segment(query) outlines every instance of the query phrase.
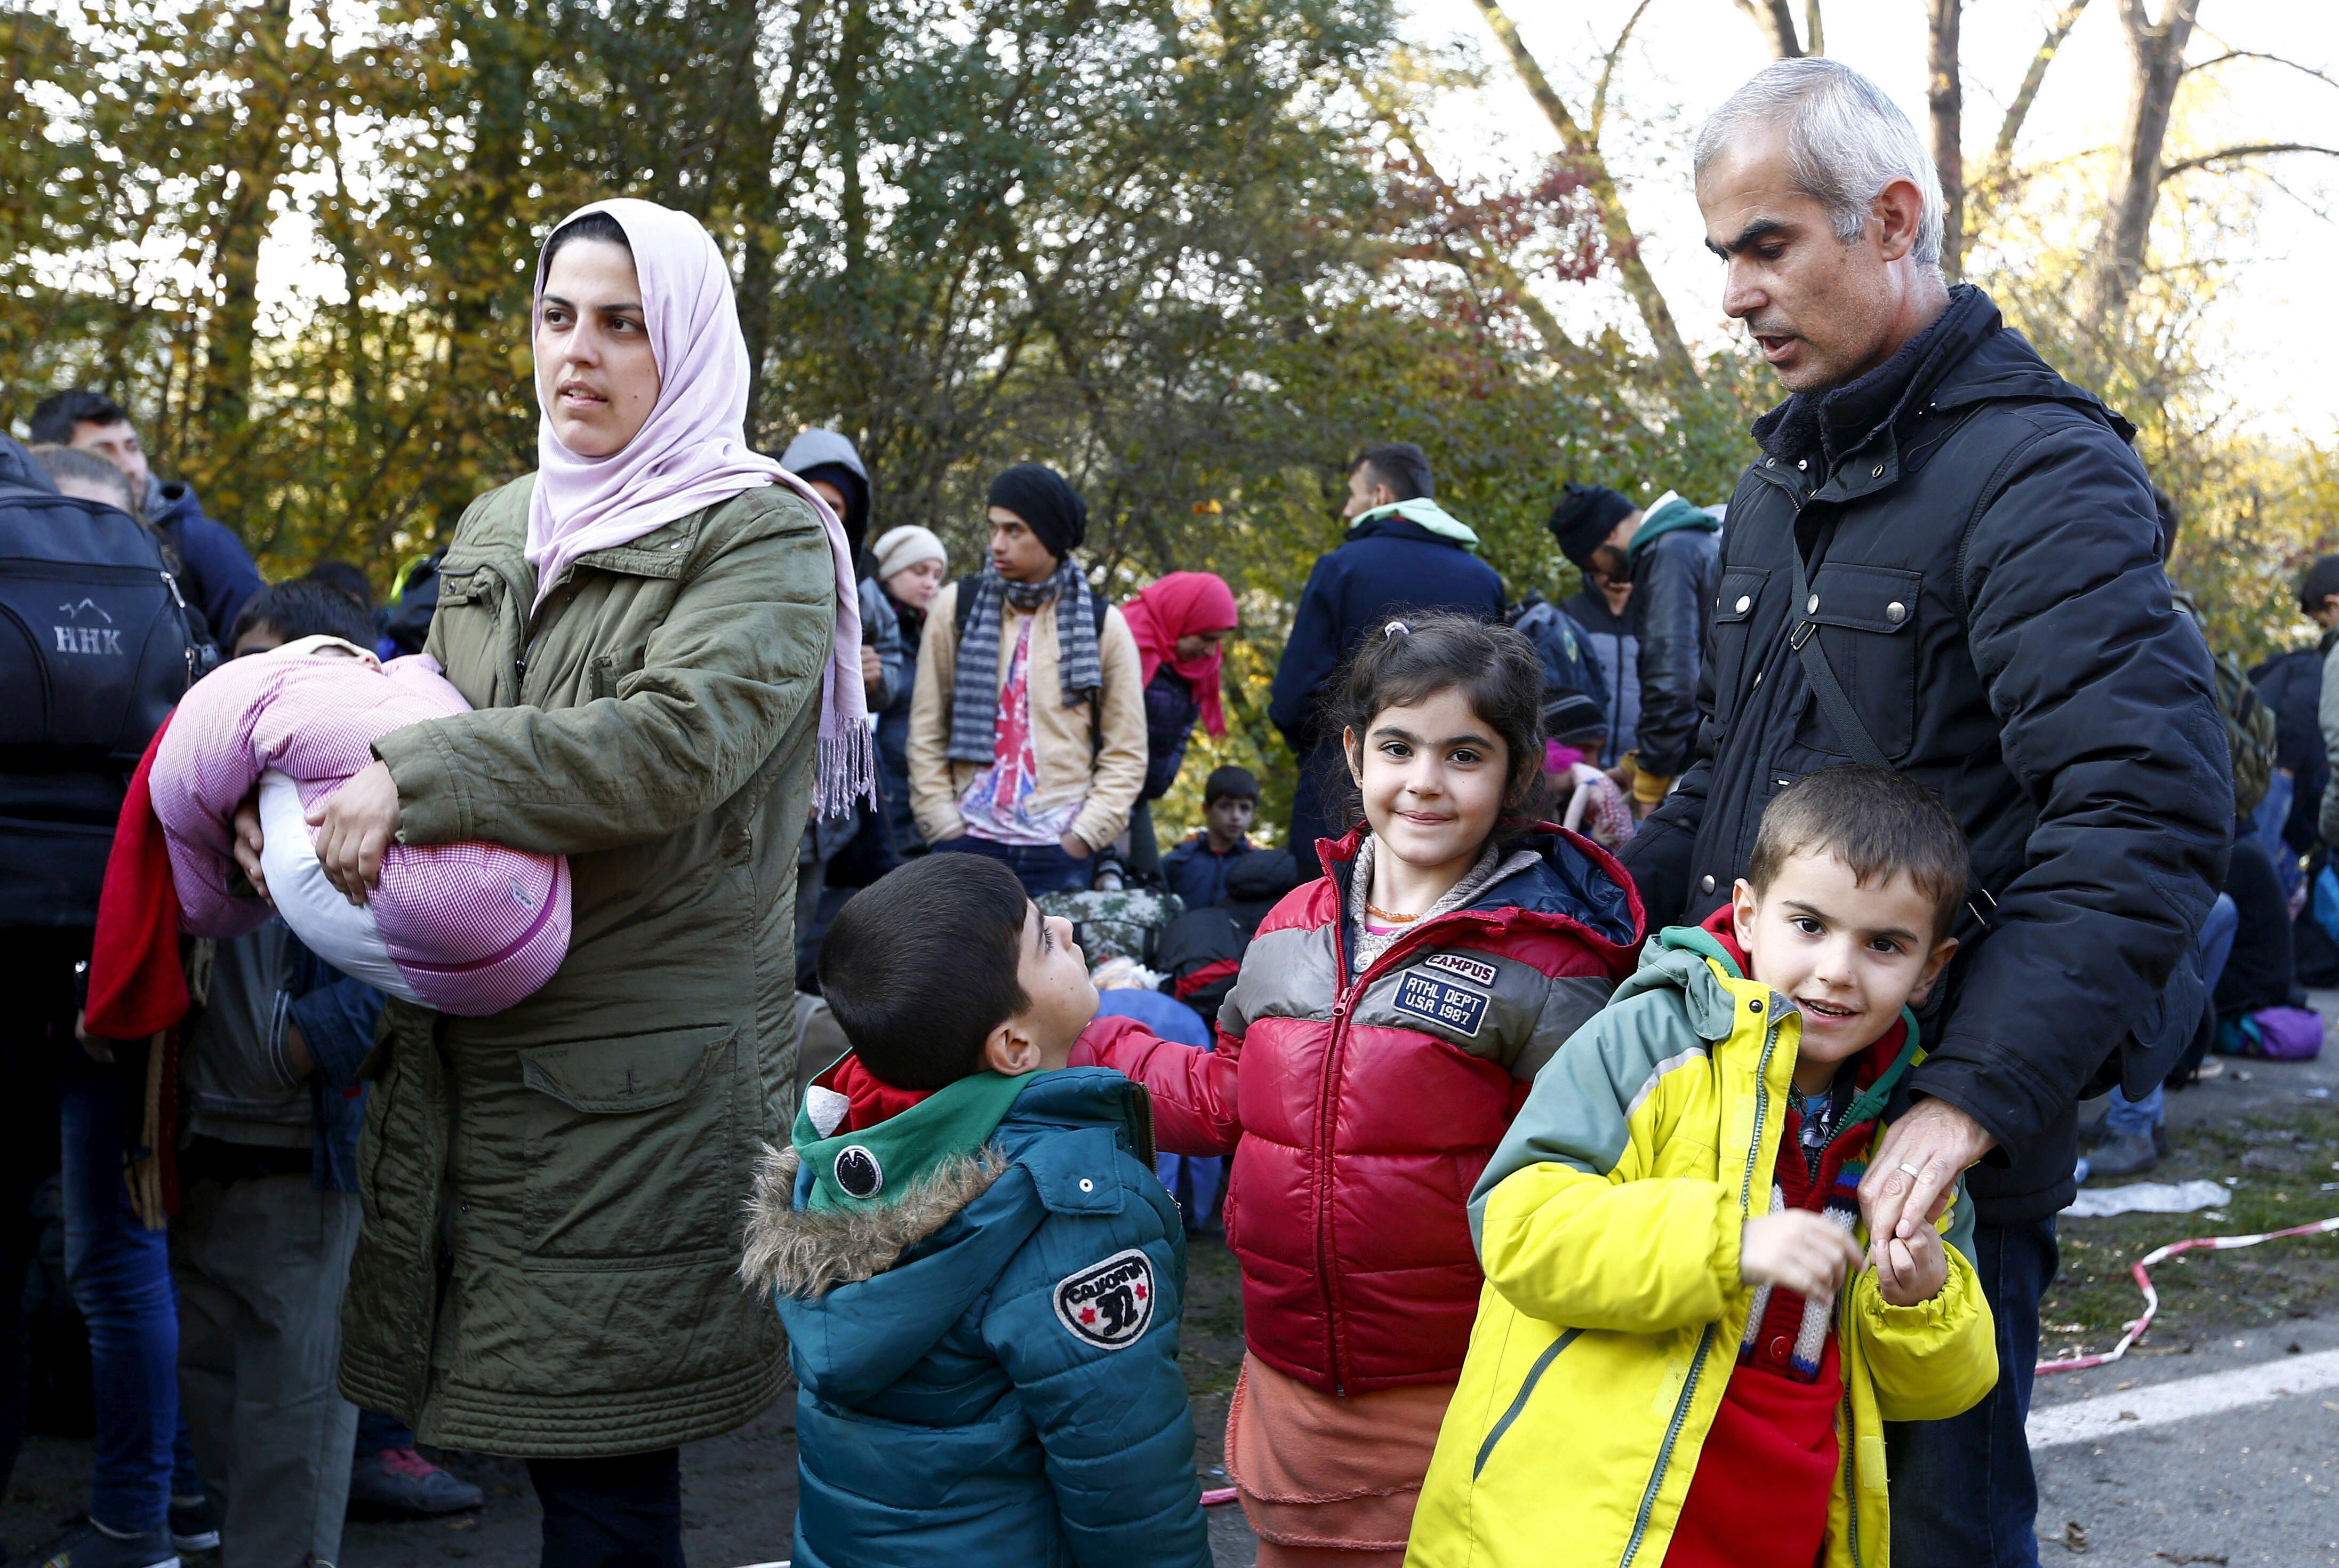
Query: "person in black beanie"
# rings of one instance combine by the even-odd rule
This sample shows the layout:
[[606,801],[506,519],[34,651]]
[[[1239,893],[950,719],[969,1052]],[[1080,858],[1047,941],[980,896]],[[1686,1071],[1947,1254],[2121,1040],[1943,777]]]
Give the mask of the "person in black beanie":
[[913,809],[920,831],[934,850],[984,853],[1006,862],[1031,893],[1088,888],[1094,855],[1121,837],[1145,779],[1147,744],[1139,650],[1124,617],[1095,595],[1073,555],[1085,538],[1088,508],[1064,477],[1043,465],[1026,462],[999,474],[989,491],[990,545],[985,570],[941,590],[931,606],[914,683],[908,749]]
[[1636,749],[1617,763],[1618,783],[1630,785],[1637,814],[1646,815],[1662,801],[1675,777],[1688,769],[1698,728],[1696,697],[1701,652],[1712,615],[1719,572],[1721,521],[1669,490],[1643,510],[1614,489],[1570,483],[1546,523],[1562,548],[1592,586],[1629,580],[1637,646],[1638,706],[1633,716]]

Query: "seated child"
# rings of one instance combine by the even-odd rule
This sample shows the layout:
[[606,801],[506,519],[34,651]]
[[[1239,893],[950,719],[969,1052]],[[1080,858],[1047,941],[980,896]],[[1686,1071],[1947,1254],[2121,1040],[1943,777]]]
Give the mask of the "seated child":
[[792,1560],[802,1568],[1017,1563],[1206,1568],[1210,1561],[1194,1465],[1194,1433],[1177,1353],[1186,1259],[1178,1210],[1153,1174],[1144,1094],[1116,1071],[1066,1064],[1099,1000],[1067,921],[1043,917],[1003,863],[981,856],[935,855],[912,861],[856,894],[837,915],[820,948],[820,986],[854,1050],[809,1090],[787,1149],[774,1153],[760,1179],[742,1274],[775,1294],[797,1379],[800,1494]]
[[[363,905],[353,905],[327,882],[314,851],[311,821],[340,784],[372,761],[371,744],[384,734],[419,721],[469,711],[469,705],[424,655],[381,662],[357,639],[372,636],[364,614],[341,593],[318,582],[293,582],[265,588],[244,610],[229,641],[235,656],[191,687],[153,744],[149,783],[153,813],[164,833],[183,929],[198,936],[231,938],[257,929],[276,912],[315,954],[341,971],[395,996],[453,1014],[483,1015],[508,1009],[546,983],[566,957],[571,927],[567,860],[480,842],[388,849],[379,886]],[[273,909],[242,883],[233,854],[236,810],[256,790],[263,833],[262,865]],[[345,606],[351,624],[343,634],[283,636]]]
[[1638,971],[1546,1067],[1477,1187],[1471,1206],[1487,1277],[1468,1356],[1421,1494],[1407,1564],[1663,1564],[1675,1568],[1880,1568],[1890,1560],[1882,1422],[1946,1419],[1973,1405],[1998,1376],[1992,1318],[1969,1257],[1973,1219],[1960,1186],[1937,1224],[1864,1249],[1856,1188],[1885,1127],[1907,1107],[1906,1073],[1921,1054],[1909,1002],[1921,1001],[1956,948],[1949,933],[1968,883],[1968,853],[1954,820],[1922,786],[1885,770],[1846,764],[1799,780],[1771,802],[1733,902],[1699,928],[1669,928],[1646,948]]
[[1228,872],[1238,860],[1255,852],[1246,835],[1258,809],[1258,786],[1253,774],[1239,766],[1222,766],[1210,773],[1205,785],[1205,829],[1175,847],[1162,859],[1162,874],[1169,890],[1180,897],[1188,910],[1214,906],[1225,901]]

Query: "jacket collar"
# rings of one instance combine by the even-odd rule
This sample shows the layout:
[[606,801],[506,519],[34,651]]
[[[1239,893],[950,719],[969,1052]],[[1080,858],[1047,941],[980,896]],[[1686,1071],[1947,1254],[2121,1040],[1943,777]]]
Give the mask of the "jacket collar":
[[[1343,537],[1343,544],[1373,537],[1383,537],[1435,543],[1450,547],[1467,550],[1472,547],[1457,537],[1433,530],[1410,518],[1401,515],[1393,508],[1381,508],[1363,515],[1350,524]],[[1468,530],[1457,522],[1455,526]]]
[[1634,531],[1626,550],[1628,565],[1636,566],[1646,550],[1661,537],[1684,528],[1718,533],[1723,525],[1710,514],[1686,501],[1670,490],[1649,508],[1647,515]]
[[[1645,920],[1636,887],[1619,862],[1591,841],[1555,824],[1542,823],[1510,845],[1534,853],[1535,863],[1498,877],[1473,902],[1424,922],[1391,944],[1390,952],[1419,946],[1422,932],[1465,922],[1482,925],[1496,918],[1506,927],[1577,929],[1596,942],[1622,952],[1641,940]],[[1319,840],[1316,848],[1332,892],[1330,917],[1336,922],[1343,918],[1357,853],[1367,829],[1360,825],[1337,841]]]
[[1755,421],[1751,431],[1767,457],[1752,472],[1776,484],[1793,484],[1798,464],[1818,468],[1821,482],[1811,498],[1850,501],[1888,488],[1900,478],[1900,431],[1915,414],[1946,412],[1987,402],[2023,399],[2057,401],[2081,409],[2128,440],[2135,428],[2095,397],[2056,373],[2018,332],[2006,326],[1995,303],[1976,286],[1955,287],[1942,313],[1885,362],[1850,384],[1816,393],[1796,393]]
[[1475,530],[1446,512],[1431,498],[1422,497],[1396,502],[1359,514],[1351,525],[1350,537],[1357,537],[1354,530],[1367,524],[1387,518],[1396,518],[1414,523],[1431,534],[1475,552],[1480,542]]
[[[1717,1044],[1729,1039],[1736,1027],[1736,1001],[1726,982],[1748,983],[1746,956],[1729,931],[1729,906],[1723,906],[1701,925],[1667,927],[1643,951],[1640,970],[1617,989],[1614,1001],[1645,991],[1672,987],[1680,990],[1693,1027],[1702,1038]],[[1912,1011],[1904,1006],[1900,1021],[1868,1050],[1870,1059],[1856,1070],[1869,1080],[1839,1124],[1849,1127],[1879,1115],[1907,1072],[1924,1058],[1919,1024]],[[1781,997],[1778,1007],[1791,1010],[1791,1002]]]

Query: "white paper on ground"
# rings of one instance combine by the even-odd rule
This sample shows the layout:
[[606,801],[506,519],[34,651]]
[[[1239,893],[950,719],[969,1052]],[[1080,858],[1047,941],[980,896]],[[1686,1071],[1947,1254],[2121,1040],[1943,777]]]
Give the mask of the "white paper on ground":
[[2104,1188],[2082,1188],[2072,1204],[2060,1212],[2064,1218],[2103,1218],[2127,1213],[2182,1214],[2220,1206],[2230,1200],[2230,1191],[2218,1182],[2200,1178],[2181,1183],[2139,1183]]

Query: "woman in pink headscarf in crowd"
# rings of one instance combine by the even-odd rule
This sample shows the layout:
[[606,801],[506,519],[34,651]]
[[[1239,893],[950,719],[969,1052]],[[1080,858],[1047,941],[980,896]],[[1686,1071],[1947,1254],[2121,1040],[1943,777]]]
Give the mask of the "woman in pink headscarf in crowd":
[[[555,230],[540,256],[531,333],[540,419],[537,470],[479,498],[462,518],[440,569],[443,587],[426,650],[474,709],[394,729],[373,743],[374,761],[307,812],[325,874],[354,902],[364,899],[388,846],[481,841],[568,859],[574,927],[566,962],[539,991],[499,1014],[458,1018],[393,1000],[386,1014],[360,1159],[363,1224],[349,1288],[340,1386],[354,1402],[410,1420],[425,1443],[527,1458],[544,1514],[544,1562],[565,1568],[682,1562],[677,1445],[733,1429],[764,1410],[782,1386],[784,1348],[770,1305],[739,1287],[740,1211],[759,1144],[784,1142],[794,1110],[792,909],[797,842],[814,800],[835,811],[873,792],[853,567],[828,506],[745,440],[748,363],[724,257],[694,218],[643,201],[612,200],[584,208]],[[238,856],[257,870],[249,821]]]
[[1130,824],[1131,870],[1158,875],[1161,862],[1149,804],[1167,792],[1178,775],[1196,722],[1215,737],[1226,734],[1220,680],[1224,643],[1239,626],[1234,594],[1223,579],[1211,573],[1173,572],[1158,578],[1120,607],[1140,653],[1140,679],[1147,715],[1149,750],[1147,775]]

